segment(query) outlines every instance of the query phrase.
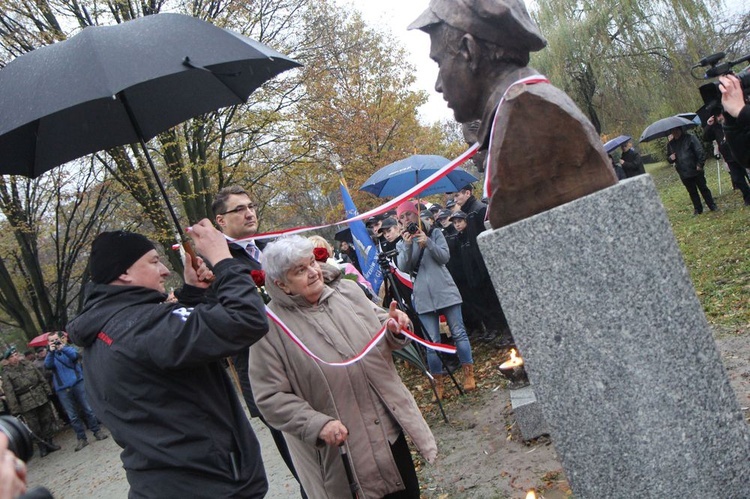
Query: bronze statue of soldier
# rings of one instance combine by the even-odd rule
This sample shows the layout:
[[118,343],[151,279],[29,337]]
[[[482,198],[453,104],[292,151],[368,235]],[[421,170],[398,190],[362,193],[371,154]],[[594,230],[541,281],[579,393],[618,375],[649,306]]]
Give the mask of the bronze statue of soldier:
[[477,134],[480,150],[487,150],[487,171],[490,200],[488,213],[492,228],[499,228],[618,183],[599,137],[588,120],[569,97],[528,66],[530,52],[542,50],[547,44],[521,0],[431,0],[428,8],[408,28],[424,30],[431,38],[430,57],[440,66],[435,89],[442,94],[457,121],[463,123],[482,120]]

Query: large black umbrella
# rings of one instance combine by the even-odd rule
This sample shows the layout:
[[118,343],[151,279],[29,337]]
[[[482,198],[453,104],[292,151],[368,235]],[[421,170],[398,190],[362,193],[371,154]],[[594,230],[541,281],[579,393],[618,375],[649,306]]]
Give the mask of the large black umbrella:
[[187,119],[225,106],[239,104],[268,79],[300,64],[251,39],[190,16],[166,13],[148,16],[113,26],[89,27],[70,39],[40,48],[16,58],[0,71],[0,174],[20,174],[33,178],[59,165],[84,155],[115,146],[140,142],[143,148],[178,230],[180,225],[146,149],[145,141]]
[[681,127],[690,128],[697,126],[697,125],[694,121],[678,116],[672,116],[670,117],[661,119],[648,126],[643,132],[640,137],[639,142],[647,142],[658,138],[667,137],[670,133],[672,129]]

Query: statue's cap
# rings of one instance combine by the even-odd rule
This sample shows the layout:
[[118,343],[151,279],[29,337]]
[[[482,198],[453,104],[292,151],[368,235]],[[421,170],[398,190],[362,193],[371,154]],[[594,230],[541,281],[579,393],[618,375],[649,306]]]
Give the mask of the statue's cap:
[[545,47],[547,42],[530,16],[522,0],[431,0],[428,8],[407,28],[426,30],[428,27],[442,22],[499,46],[531,52],[540,50]]

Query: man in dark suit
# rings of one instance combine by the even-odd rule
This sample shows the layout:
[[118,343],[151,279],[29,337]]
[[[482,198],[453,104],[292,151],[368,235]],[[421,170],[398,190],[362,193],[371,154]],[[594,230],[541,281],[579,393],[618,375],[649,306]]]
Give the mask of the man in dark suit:
[[[248,262],[254,270],[262,270],[261,250],[251,238],[258,232],[258,219],[255,206],[246,190],[236,185],[223,188],[216,195],[212,204],[212,209],[215,216],[215,221],[227,239],[230,252],[234,258]],[[283,433],[271,427],[262,416],[255,403],[248,373],[248,350],[234,357],[233,362],[238,374],[243,395],[251,416],[259,418],[269,429],[280,454],[293,476],[299,481]],[[303,499],[307,497],[300,485],[301,495]]]

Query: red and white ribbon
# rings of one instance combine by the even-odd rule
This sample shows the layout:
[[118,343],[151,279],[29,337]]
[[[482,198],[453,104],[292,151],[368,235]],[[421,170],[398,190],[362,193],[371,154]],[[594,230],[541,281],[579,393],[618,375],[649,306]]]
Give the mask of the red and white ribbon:
[[[517,85],[531,85],[541,83],[549,83],[549,81],[544,75],[534,75],[520,79],[511,84],[505,91],[499,102],[494,115],[493,116],[493,123],[490,132],[490,140],[487,153],[484,184],[483,189],[483,197],[490,199],[492,195],[492,188],[491,184],[492,170],[491,160],[492,156],[492,147],[495,130],[495,119],[500,108],[505,101],[508,93],[510,89]],[[489,214],[489,210],[487,210],[487,214]]]
[[391,265],[390,268],[391,271],[398,281],[400,281],[402,284],[410,289],[413,289],[413,283],[409,274],[406,273]]
[[[289,329],[277,315],[266,306],[266,312],[270,320],[276,324],[290,339],[310,357],[321,363],[331,366],[348,366],[354,364],[363,358],[382,340],[385,335],[389,320],[356,356],[342,362],[329,362],[322,359],[313,352],[304,343],[294,332]],[[400,333],[423,345],[428,348],[444,353],[455,354],[457,349],[453,346],[438,343],[434,343],[424,340],[408,330],[401,329]]]

